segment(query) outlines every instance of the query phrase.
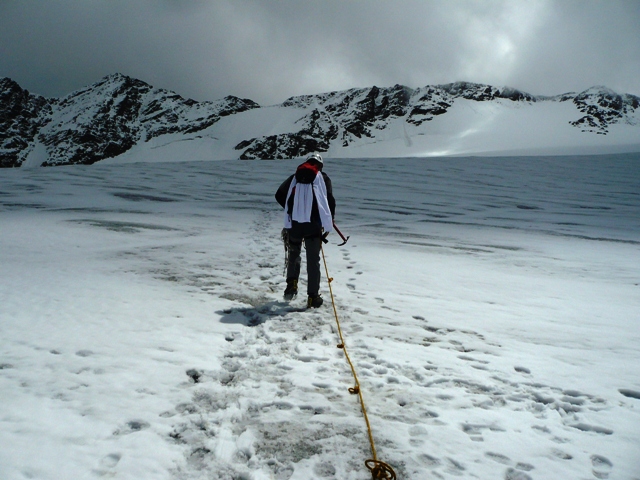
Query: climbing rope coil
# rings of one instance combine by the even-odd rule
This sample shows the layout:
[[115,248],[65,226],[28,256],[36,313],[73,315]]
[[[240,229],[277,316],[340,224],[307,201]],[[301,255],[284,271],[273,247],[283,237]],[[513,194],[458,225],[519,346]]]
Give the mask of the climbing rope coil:
[[392,467],[388,464],[379,460],[378,459],[370,423],[368,417],[364,400],[355,368],[348,354],[340,324],[333,294],[331,283],[334,280],[329,275],[326,259],[324,254],[324,250],[321,245],[321,251],[330,293],[334,313],[340,342],[337,347],[343,350],[346,359],[351,369],[355,382],[355,386],[348,389],[351,394],[358,395],[363,415],[366,425],[373,458],[365,460],[365,466],[370,470],[373,480],[396,480],[396,475]]

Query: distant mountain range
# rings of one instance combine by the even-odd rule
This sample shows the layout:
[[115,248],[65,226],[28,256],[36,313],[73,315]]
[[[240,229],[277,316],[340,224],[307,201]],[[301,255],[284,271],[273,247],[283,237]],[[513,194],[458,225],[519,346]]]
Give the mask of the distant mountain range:
[[618,94],[605,87],[593,87],[583,92],[551,96],[536,96],[514,89],[462,82],[413,89],[405,86],[361,88],[290,98],[280,105],[263,107],[251,100],[229,96],[217,101],[198,102],[120,74],[115,74],[59,99],[49,99],[29,92],[9,78],[0,79],[0,167],[43,166],[95,163],[107,159],[115,161],[164,161],[226,159],[277,159],[299,157],[315,150],[334,157],[455,155],[513,151],[542,151],[546,148],[566,149],[608,147],[640,144],[640,97],[628,94]]

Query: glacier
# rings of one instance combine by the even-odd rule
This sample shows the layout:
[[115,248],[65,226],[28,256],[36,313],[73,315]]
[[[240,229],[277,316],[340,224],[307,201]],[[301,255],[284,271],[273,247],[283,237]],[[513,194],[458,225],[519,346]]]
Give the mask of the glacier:
[[[0,174],[0,476],[5,480],[74,478],[302,480],[332,478],[357,480],[371,478],[363,462],[371,455],[359,403],[348,391],[354,381],[340,349],[326,282],[321,289],[328,304],[318,310],[296,311],[305,301],[283,302],[281,212],[272,195],[297,164],[296,160],[243,162],[233,161],[74,165],[65,168],[3,169]],[[326,159],[338,204],[336,222],[351,239],[341,248],[333,234],[324,249],[346,344],[357,369],[379,456],[403,479],[466,478],[524,480],[558,478],[636,479],[640,444],[640,329],[640,158],[638,154],[580,156]]]

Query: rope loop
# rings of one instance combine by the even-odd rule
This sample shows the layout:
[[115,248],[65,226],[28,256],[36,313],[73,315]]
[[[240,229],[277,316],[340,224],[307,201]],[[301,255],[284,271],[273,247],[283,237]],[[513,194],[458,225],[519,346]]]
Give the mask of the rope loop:
[[338,344],[337,347],[337,348],[342,349],[344,349],[344,344],[340,343],[342,344]]
[[359,394],[360,392],[359,385],[358,387],[357,385],[353,387],[348,389],[349,393],[354,394]]
[[369,459],[364,462],[366,466],[371,472],[373,480],[396,480],[396,475],[394,471],[390,465],[384,462],[373,459]]

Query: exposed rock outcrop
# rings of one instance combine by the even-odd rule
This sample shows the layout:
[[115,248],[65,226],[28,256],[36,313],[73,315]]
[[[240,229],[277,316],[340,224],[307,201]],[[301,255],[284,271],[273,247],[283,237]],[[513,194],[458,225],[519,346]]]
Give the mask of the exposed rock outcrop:
[[22,88],[15,82],[8,78],[1,78],[0,83],[0,167],[13,167],[20,166],[25,159],[26,151],[38,132],[46,123],[51,112],[51,106],[53,102],[41,96],[32,94]]

